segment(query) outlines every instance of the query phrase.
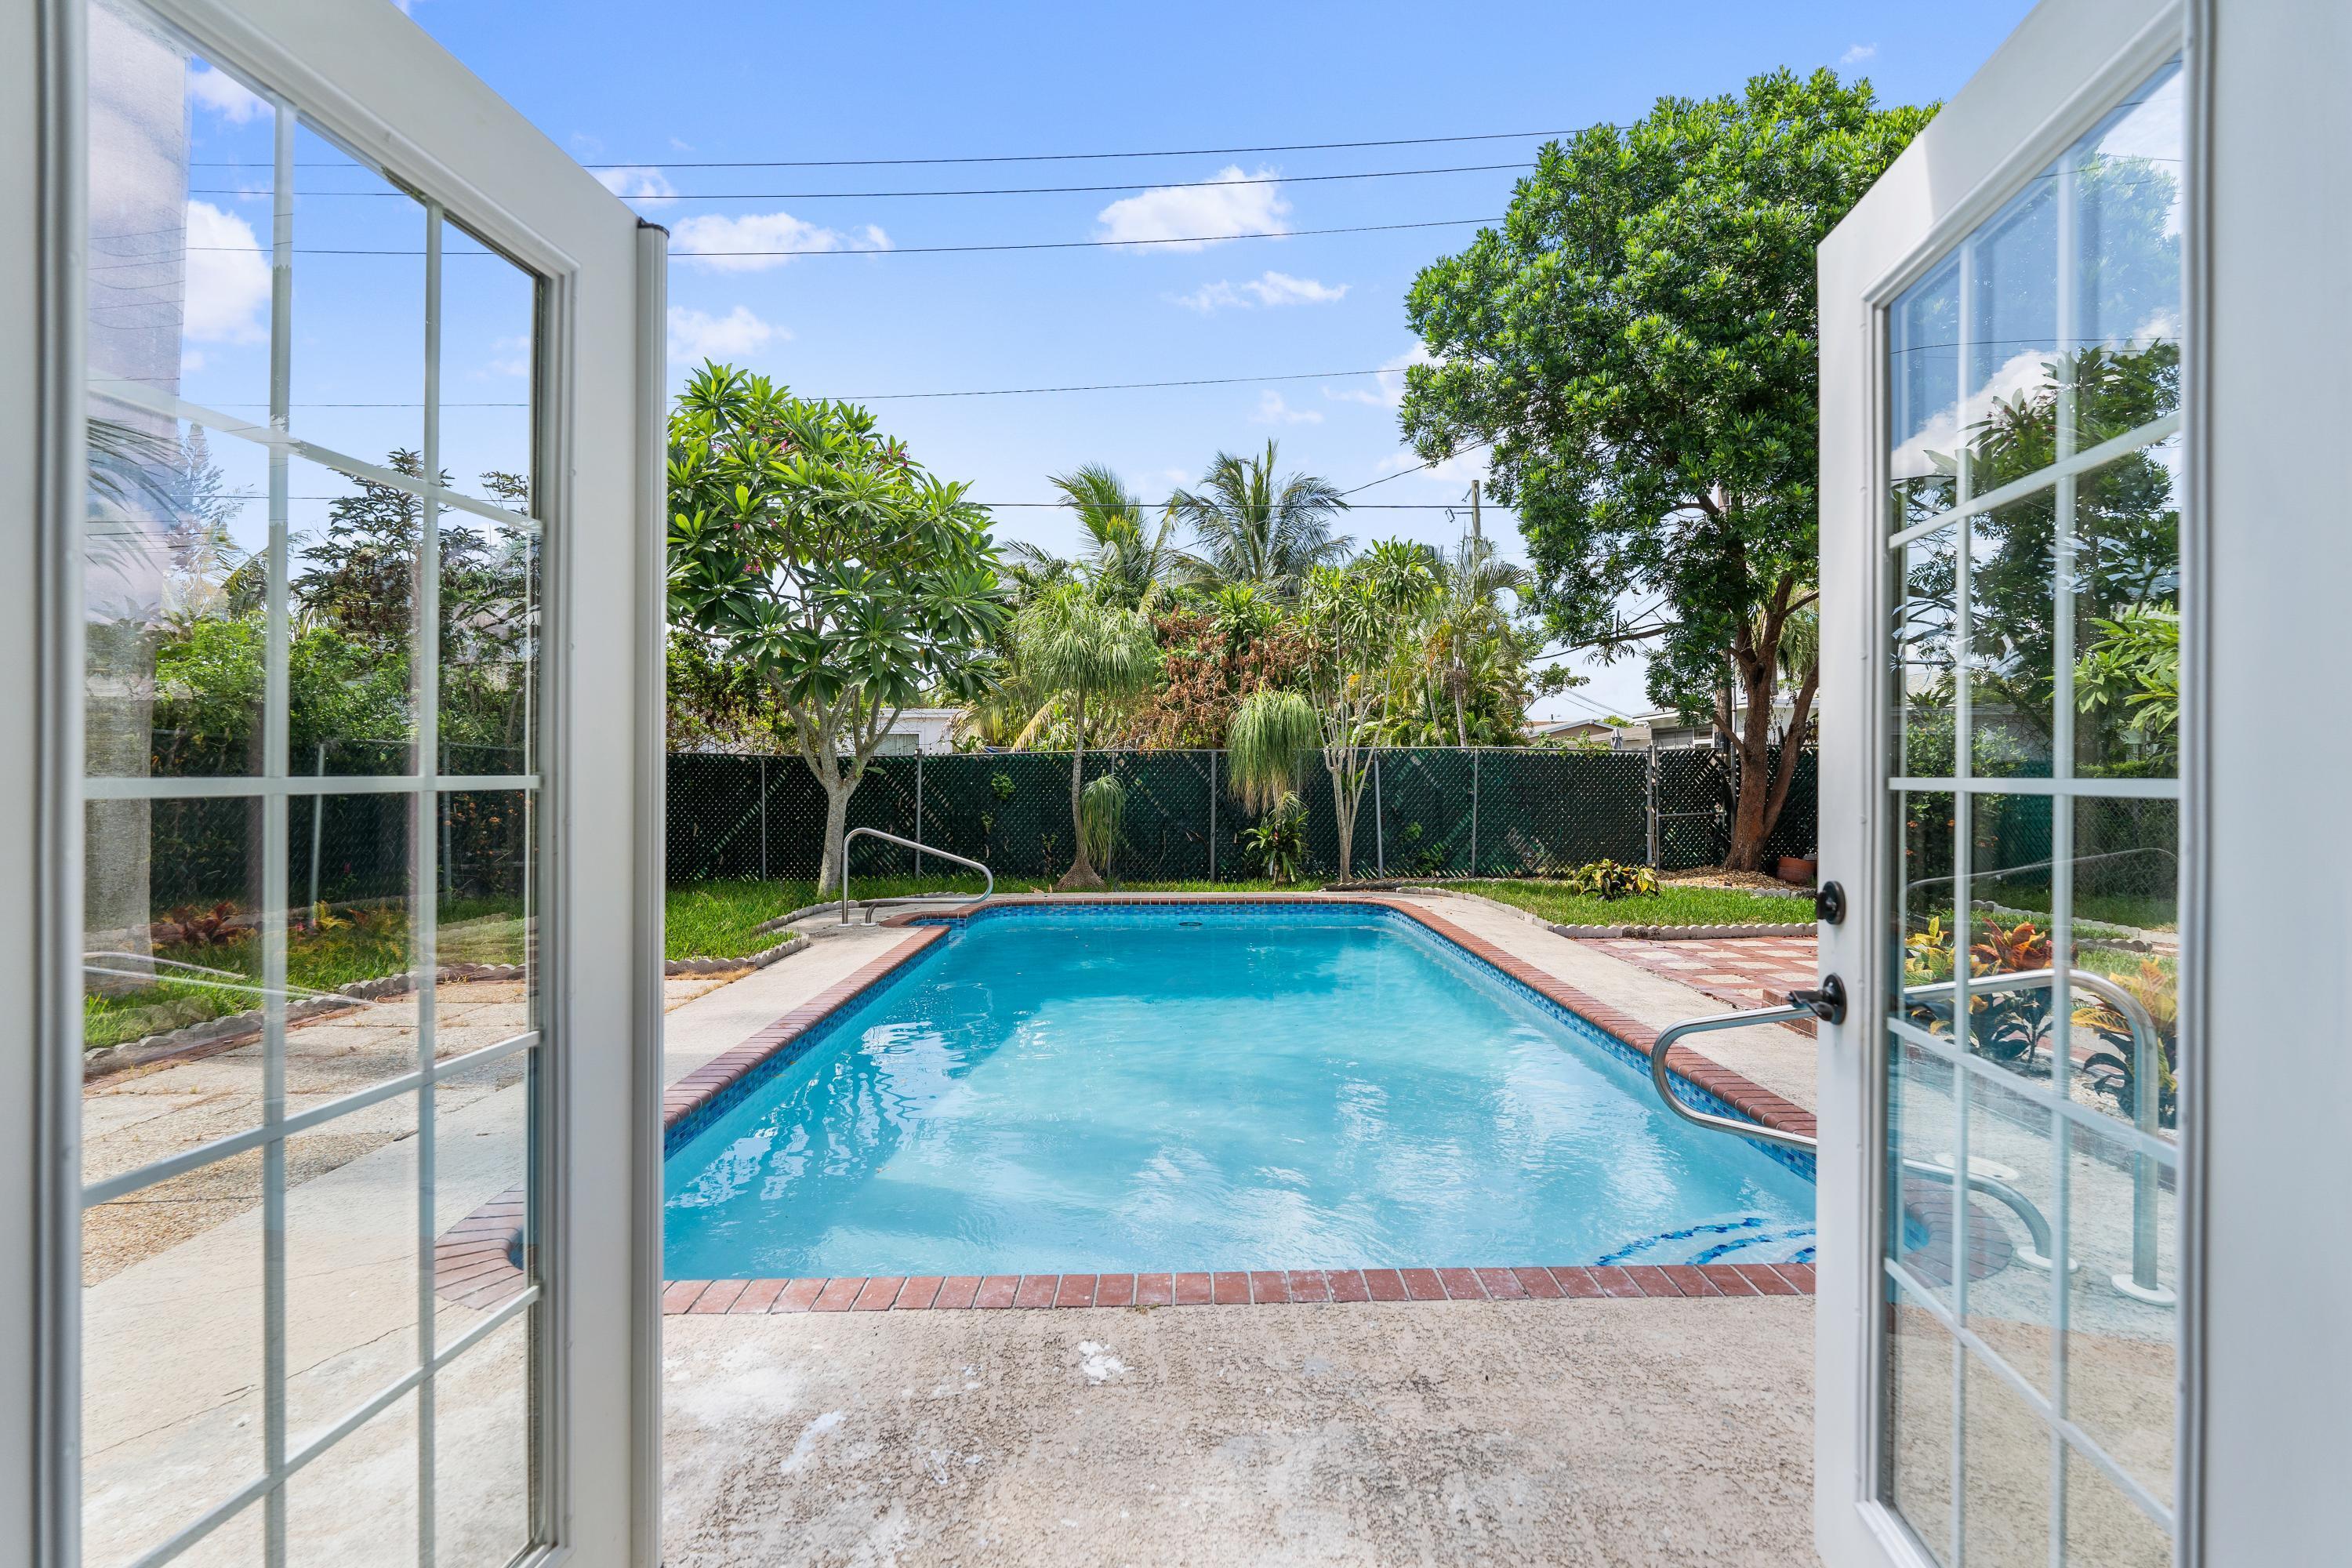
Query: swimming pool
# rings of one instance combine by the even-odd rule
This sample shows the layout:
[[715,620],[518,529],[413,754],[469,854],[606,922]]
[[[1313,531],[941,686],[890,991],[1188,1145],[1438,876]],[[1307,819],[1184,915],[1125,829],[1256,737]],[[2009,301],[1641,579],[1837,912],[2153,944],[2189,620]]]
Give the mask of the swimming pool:
[[1658,1105],[1633,1049],[1397,911],[1368,903],[998,906],[953,923],[946,938],[796,1038],[672,1129],[666,1167],[666,1273],[682,1279],[1418,1266],[1786,1261],[1811,1258],[1813,1200],[1808,1162],[1682,1122]]

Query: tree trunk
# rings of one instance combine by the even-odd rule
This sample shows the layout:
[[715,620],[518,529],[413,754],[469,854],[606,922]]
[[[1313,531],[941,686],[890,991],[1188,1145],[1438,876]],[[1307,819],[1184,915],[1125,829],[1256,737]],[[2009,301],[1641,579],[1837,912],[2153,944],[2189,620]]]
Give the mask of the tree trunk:
[[845,783],[838,776],[837,767],[814,770],[826,795],[826,812],[819,892],[823,896],[840,897],[845,848],[845,844],[846,806],[856,784],[855,779]]
[[1089,861],[1082,825],[1082,804],[1085,700],[1083,691],[1076,694],[1074,720],[1074,742],[1070,795],[1074,843],[1071,868],[1056,884],[1056,890],[1099,890],[1106,885]]
[[1360,792],[1351,792],[1344,782],[1341,770],[1335,768],[1332,772],[1339,851],[1339,880],[1344,883],[1352,878],[1352,840],[1357,805],[1360,799]]
[[1769,649],[1761,655],[1744,647],[1736,655],[1739,678],[1747,701],[1747,714],[1734,739],[1740,774],[1729,849],[1725,863],[1727,870],[1761,872],[1764,847],[1777,816],[1771,803],[1769,734],[1774,667]]

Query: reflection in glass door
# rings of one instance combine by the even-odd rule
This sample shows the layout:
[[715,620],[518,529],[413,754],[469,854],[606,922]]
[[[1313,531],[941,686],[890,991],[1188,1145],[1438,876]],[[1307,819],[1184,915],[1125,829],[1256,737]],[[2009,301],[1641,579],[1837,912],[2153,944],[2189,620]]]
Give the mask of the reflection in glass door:
[[89,503],[85,531],[82,1534],[86,1563],[507,1563],[548,1535],[539,1483],[544,1348],[539,1171],[542,1118],[538,730],[541,528],[533,515],[538,280],[468,235],[432,197],[403,187],[127,0],[89,5]]
[[2182,80],[2177,62],[2154,75],[1895,301],[1887,314],[1890,753],[1885,761],[1896,883],[1887,1018],[1879,1490],[1942,1564],[2164,1564],[2172,1561],[2179,1117],[2189,1087],[2179,1079]]

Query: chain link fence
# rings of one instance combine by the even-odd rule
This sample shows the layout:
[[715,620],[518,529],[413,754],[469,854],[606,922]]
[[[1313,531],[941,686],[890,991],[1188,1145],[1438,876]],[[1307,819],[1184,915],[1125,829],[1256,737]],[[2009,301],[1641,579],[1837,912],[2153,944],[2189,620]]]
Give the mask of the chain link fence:
[[[1352,855],[1358,877],[1490,878],[1551,875],[1602,858],[1675,870],[1719,864],[1727,853],[1738,773],[1735,757],[1713,751],[1590,752],[1520,748],[1381,749],[1360,805]],[[847,826],[877,828],[986,863],[1002,880],[1050,880],[1068,867],[1072,844],[1070,753],[1040,752],[876,757],[850,803]],[[814,879],[821,862],[825,803],[822,788],[799,757],[673,753],[668,760],[668,869],[673,885],[724,879]],[[1086,752],[1084,781],[1115,774],[1126,788],[1126,810],[1109,875],[1126,882],[1234,880],[1258,874],[1243,836],[1258,822],[1230,795],[1224,753],[1207,750]],[[1314,760],[1299,790],[1307,809],[1305,875],[1329,879],[1339,872],[1337,822],[1328,773]],[[1766,856],[1811,854],[1815,836],[1814,754],[1803,752]],[[854,876],[944,874],[958,868],[898,846],[864,838],[851,846]]]

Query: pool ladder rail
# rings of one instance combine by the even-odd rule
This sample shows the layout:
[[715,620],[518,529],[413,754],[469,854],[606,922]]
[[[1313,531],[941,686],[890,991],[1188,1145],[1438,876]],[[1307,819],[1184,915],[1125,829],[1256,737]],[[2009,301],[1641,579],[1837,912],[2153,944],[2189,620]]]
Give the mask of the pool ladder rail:
[[[1786,1005],[1706,1016],[1678,1023],[1661,1033],[1650,1052],[1651,1077],[1657,1094],[1671,1111],[1697,1125],[1783,1149],[1818,1155],[1818,1139],[1699,1110],[1681,1100],[1669,1080],[1668,1057],[1671,1047],[1687,1035],[1805,1018],[1842,1025],[1848,1003],[1843,982],[1832,973],[1815,990],[1791,991]],[[2095,994],[2126,1018],[2134,1036],[2136,1120],[2143,1132],[2156,1134],[2158,1049],[2154,1024],[2137,998],[2105,977],[2077,969],[2067,971],[2068,986]],[[2133,1269],[2111,1281],[2119,1294],[2153,1305],[2172,1306],[2175,1295],[2160,1283],[2158,1271],[2157,1201],[2158,1179],[2148,1155],[2134,1152]],[[2020,1261],[2042,1270],[2052,1267],[2052,1236],[2048,1219],[2031,1200],[2006,1183],[1971,1170],[1963,1178],[1969,1189],[1992,1198],[2015,1214],[2032,1237],[2032,1247],[2018,1254]],[[1971,978],[1969,992],[2040,989],[2055,985],[2057,971],[2045,969]],[[1906,1158],[1902,1163],[1905,1173],[1949,1184],[1961,1173],[1937,1163]],[[1953,994],[1958,983],[1947,982],[1906,989],[1906,1000]]]
[[[845,926],[851,923],[849,916],[849,842],[860,837],[873,837],[981,870],[986,879],[986,888],[980,900],[984,902],[993,895],[993,873],[982,862],[875,828],[860,827],[847,831],[842,842],[840,924]],[[866,924],[872,925],[874,910],[884,902],[895,902],[903,900],[877,900],[868,906]]]

